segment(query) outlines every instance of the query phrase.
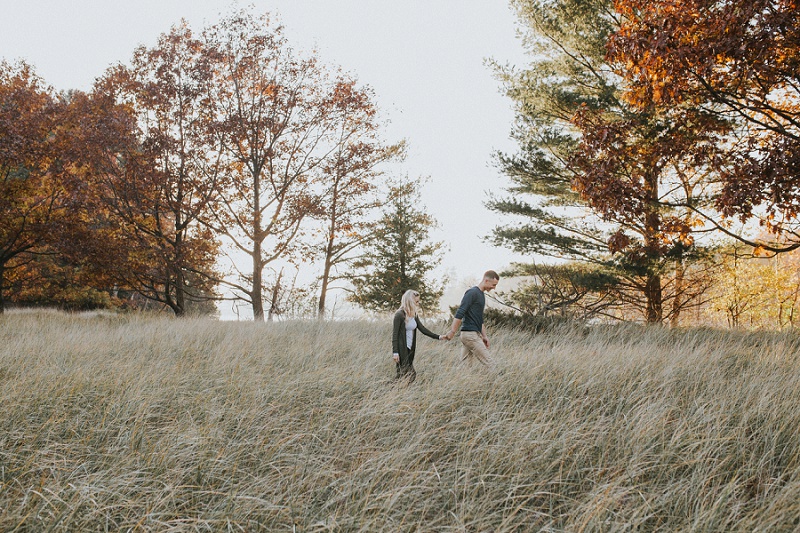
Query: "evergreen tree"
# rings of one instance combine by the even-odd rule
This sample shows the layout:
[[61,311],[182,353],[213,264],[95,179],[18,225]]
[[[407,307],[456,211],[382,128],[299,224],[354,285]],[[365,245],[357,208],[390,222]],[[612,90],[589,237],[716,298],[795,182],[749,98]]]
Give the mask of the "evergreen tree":
[[499,168],[512,182],[508,197],[491,199],[488,208],[500,213],[516,215],[526,222],[496,228],[493,237],[495,245],[512,247],[517,252],[601,263],[608,261],[608,227],[601,225],[572,186],[576,170],[569,164],[579,144],[579,133],[570,120],[583,105],[596,109],[618,109],[617,90],[604,61],[604,45],[616,25],[608,12],[610,0],[560,0],[556,2],[537,0],[515,0],[512,4],[525,31],[523,42],[531,58],[529,66],[523,70],[493,65],[516,109],[516,121],[511,135],[520,148],[516,154],[496,153],[496,162]]
[[426,212],[420,201],[421,180],[407,180],[392,187],[391,196],[384,209],[382,217],[376,224],[374,233],[363,258],[354,264],[356,273],[353,278],[354,292],[349,299],[366,310],[384,312],[398,309],[403,292],[412,289],[420,293],[422,308],[429,310],[435,310],[444,291],[445,280],[436,281],[429,279],[430,272],[440,264],[442,259],[443,243],[431,241],[428,234],[437,222]]

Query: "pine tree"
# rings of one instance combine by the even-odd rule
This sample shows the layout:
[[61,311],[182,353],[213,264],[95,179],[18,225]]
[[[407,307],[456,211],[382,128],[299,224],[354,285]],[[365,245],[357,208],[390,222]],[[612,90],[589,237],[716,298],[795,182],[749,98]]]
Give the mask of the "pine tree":
[[437,224],[420,203],[421,180],[407,180],[392,187],[391,196],[384,209],[382,217],[376,224],[374,233],[363,258],[354,265],[356,273],[353,278],[354,292],[349,299],[366,310],[382,312],[390,311],[398,308],[404,292],[410,289],[420,292],[422,309],[435,310],[444,291],[444,280],[436,281],[430,279],[430,274],[441,262],[444,243],[431,241],[428,234]]
[[531,58],[528,68],[520,69],[495,65],[495,70],[516,110],[516,122],[511,136],[520,147],[516,154],[496,153],[496,164],[512,183],[505,198],[493,198],[487,206],[496,212],[517,216],[523,223],[495,228],[493,238],[495,245],[512,247],[516,252],[607,264],[609,231],[591,212],[572,186],[575,170],[569,163],[579,144],[579,133],[570,120],[583,105],[593,109],[618,109],[617,88],[604,60],[604,46],[616,23],[608,13],[610,0],[561,0],[554,2],[535,0],[515,0],[512,4],[525,31],[524,44]]

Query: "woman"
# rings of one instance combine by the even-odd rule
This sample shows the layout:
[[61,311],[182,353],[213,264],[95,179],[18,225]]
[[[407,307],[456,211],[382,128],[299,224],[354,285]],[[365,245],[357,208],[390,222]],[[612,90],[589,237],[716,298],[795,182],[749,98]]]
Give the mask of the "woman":
[[445,336],[435,334],[425,328],[417,315],[420,308],[420,296],[418,292],[413,290],[408,290],[402,296],[400,309],[394,314],[392,340],[393,356],[397,369],[396,379],[404,378],[410,383],[415,380],[416,374],[413,366],[416,344],[416,330],[420,331],[425,335],[434,339],[441,340]]

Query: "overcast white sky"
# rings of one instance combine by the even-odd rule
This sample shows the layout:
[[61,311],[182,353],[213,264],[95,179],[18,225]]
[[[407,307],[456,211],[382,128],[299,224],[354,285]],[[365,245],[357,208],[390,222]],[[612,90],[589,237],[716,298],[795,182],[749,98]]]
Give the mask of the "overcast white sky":
[[[501,269],[522,257],[482,241],[501,220],[483,206],[488,191],[499,191],[509,183],[491,164],[491,155],[494,150],[513,151],[515,147],[508,137],[513,119],[511,105],[483,61],[487,58],[522,66],[526,60],[516,33],[516,20],[506,0],[252,0],[255,10],[278,14],[291,44],[302,51],[317,48],[323,63],[340,66],[374,89],[384,117],[391,121],[386,133],[387,140],[407,139],[410,153],[401,170],[412,176],[431,176],[422,201],[442,226],[430,236],[449,245],[440,274],[449,273],[456,281],[473,280],[488,268]],[[3,26],[0,32],[0,57],[7,60],[24,59],[35,66],[37,73],[56,89],[88,89],[109,65],[129,60],[136,45],[154,45],[158,36],[184,17],[197,32],[231,10],[231,2],[207,0],[0,0]]]

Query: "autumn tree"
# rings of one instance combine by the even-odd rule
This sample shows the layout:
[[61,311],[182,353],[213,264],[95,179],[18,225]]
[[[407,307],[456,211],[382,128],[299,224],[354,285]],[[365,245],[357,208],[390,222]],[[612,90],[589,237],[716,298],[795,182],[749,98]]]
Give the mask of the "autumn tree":
[[76,103],[85,95],[75,92],[53,94],[26,64],[14,68],[2,62],[2,101],[0,108],[2,187],[0,207],[0,232],[3,236],[0,299],[4,308],[6,294],[15,302],[27,305],[43,305],[74,309],[114,306],[110,288],[113,284],[87,251],[106,243],[91,229],[101,224],[102,216],[92,209],[91,193],[97,192],[85,175],[90,149],[84,139],[77,140],[75,132],[92,122],[92,115],[77,111]]
[[[639,308],[646,322],[676,321],[681,309],[692,302],[684,296],[702,293],[703,282],[691,276],[685,264],[697,258],[698,246],[693,234],[702,229],[687,211],[674,207],[688,197],[705,197],[705,166],[694,167],[700,152],[689,154],[684,149],[683,135],[699,139],[692,147],[707,146],[718,129],[713,117],[694,115],[682,127],[667,117],[631,106],[621,99],[621,81],[606,58],[606,44],[620,23],[611,0],[562,0],[556,1],[520,0],[513,3],[528,31],[524,41],[530,52],[532,65],[526,70],[498,69],[508,94],[517,104],[517,123],[513,135],[521,147],[518,155],[498,155],[499,168],[512,179],[512,197],[489,202],[493,210],[530,219],[530,224],[497,228],[493,236],[496,244],[509,245],[520,252],[576,260],[597,266],[599,272],[613,270],[625,300]],[[667,294],[663,288],[674,279],[685,287]],[[695,291],[683,290],[693,284]]]
[[352,82],[337,87],[341,93],[340,99],[343,103],[333,139],[334,150],[321,166],[321,185],[323,189],[319,199],[322,210],[321,219],[323,223],[322,240],[317,248],[322,264],[317,312],[319,318],[325,317],[327,296],[333,282],[350,278],[350,265],[359,258],[365,244],[372,238],[375,230],[375,219],[372,215],[384,204],[379,180],[383,175],[379,165],[403,156],[403,144],[385,145],[380,138],[380,124],[377,120],[377,110],[368,91],[357,87]]
[[[677,207],[690,202],[699,205],[708,205],[710,188],[707,177],[714,174],[705,162],[714,154],[717,133],[721,127],[714,117],[680,109],[664,114],[642,113],[626,116],[595,110],[581,109],[572,120],[581,132],[581,141],[570,161],[578,171],[572,185],[595,211],[618,228],[609,240],[609,247],[626,271],[637,275],[625,281],[645,297],[643,311],[647,322],[661,322],[663,318],[675,319],[684,305],[691,302],[685,286],[694,270],[685,268],[687,262],[697,262],[705,253],[696,243],[696,234],[708,231],[705,223],[697,218],[692,211]],[[672,315],[664,315],[665,286],[670,277],[678,286],[673,300]],[[702,276],[693,279],[694,294],[699,295],[707,285],[709,278]],[[673,276],[664,276],[668,268]],[[636,299],[630,303],[638,307]]]
[[753,254],[753,248],[735,240],[720,247],[718,252],[721,258],[721,269],[710,291],[711,300],[703,307],[701,319],[712,325],[726,325],[733,328],[753,329],[762,328],[775,329],[794,328],[800,320],[800,253],[796,250],[768,257]]
[[721,153],[712,161],[716,175],[717,190],[714,207],[728,217],[755,220],[771,232],[774,238],[756,239],[734,231],[704,206],[686,201],[687,207],[721,231],[750,245],[775,252],[800,248],[800,235],[797,217],[800,205],[800,28],[800,4],[795,0],[616,0],[615,6],[623,21],[610,41],[608,53],[617,73],[626,80],[625,99],[637,108],[665,110],[686,107],[714,114],[730,123],[726,136],[718,143]]
[[54,169],[55,156],[52,140],[59,112],[59,105],[50,90],[27,64],[12,65],[4,61],[0,63],[0,314],[6,307],[5,295],[10,275],[15,273],[18,280],[27,262],[32,261],[32,256],[52,242],[50,230],[65,213],[65,200],[68,196],[66,184],[61,181],[62,175]]
[[233,171],[223,183],[221,202],[214,212],[213,228],[232,242],[235,249],[249,258],[251,270],[239,270],[239,281],[227,281],[228,286],[251,304],[255,320],[264,320],[264,271],[266,266],[279,261],[299,261],[303,250],[298,239],[306,217],[322,213],[314,183],[319,177],[322,164],[334,148],[330,140],[333,134],[337,115],[347,108],[349,79],[331,79],[315,58],[300,58],[289,46],[279,26],[273,24],[267,15],[257,16],[243,10],[230,16],[207,31],[206,44],[215,61],[215,75],[210,94],[216,105],[217,127],[224,140],[223,151]]
[[199,221],[210,214],[209,206],[216,198],[219,179],[224,170],[220,157],[219,137],[215,133],[207,95],[212,69],[200,43],[186,25],[181,25],[160,37],[156,47],[136,49],[130,66],[120,65],[111,69],[97,85],[94,94],[85,100],[83,112],[91,117],[94,126],[81,140],[94,148],[94,175],[102,204],[95,209],[107,211],[117,226],[106,225],[107,244],[116,243],[117,252],[110,267],[120,283],[150,299],[166,305],[179,317],[185,314],[190,302],[212,298],[219,275],[214,271],[218,244],[216,236]]
[[423,308],[432,311],[437,310],[446,280],[432,280],[429,275],[442,261],[443,243],[430,240],[429,233],[436,225],[436,221],[426,212],[421,204],[421,192],[422,180],[405,180],[394,185],[389,200],[383,208],[383,215],[377,224],[364,256],[353,265],[353,279],[354,291],[349,299],[366,310],[383,312],[398,309],[403,292],[412,289],[419,291]]

